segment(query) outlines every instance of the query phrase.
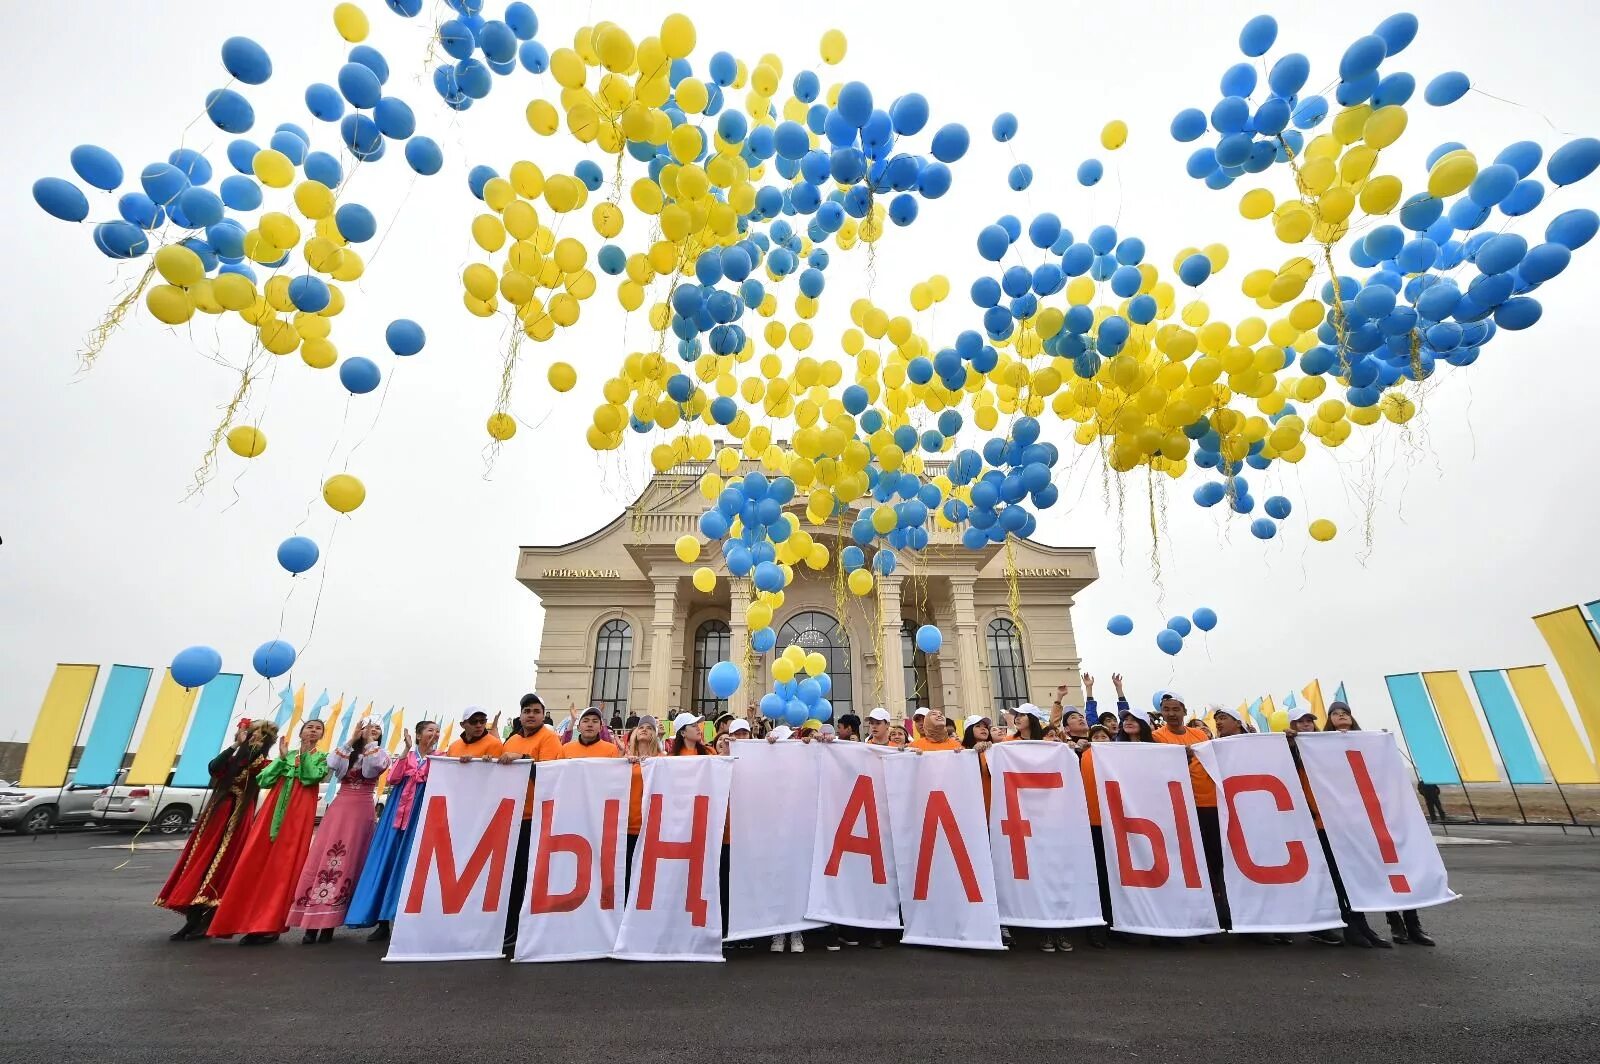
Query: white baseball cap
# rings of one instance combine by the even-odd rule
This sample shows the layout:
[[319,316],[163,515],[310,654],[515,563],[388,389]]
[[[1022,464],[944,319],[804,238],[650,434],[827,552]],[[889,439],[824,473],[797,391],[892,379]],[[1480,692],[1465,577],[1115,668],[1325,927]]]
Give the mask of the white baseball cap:
[[918,706],[913,715],[914,720],[927,715],[930,711],[929,707],[923,706]]
[[793,733],[792,729],[786,725],[779,725],[771,730],[768,737],[776,741],[781,741],[789,739]]
[[878,721],[889,722],[892,718],[886,709],[882,707],[877,707],[869,712],[868,719]]
[[459,723],[464,724],[468,722],[470,718],[476,715],[481,714],[487,718],[489,716],[488,712],[484,707],[478,706],[470,706],[461,711],[459,718]]
[[730,735],[736,733],[751,733],[751,727],[747,719],[740,718],[736,718],[730,723],[728,731]]
[[1169,698],[1183,705],[1187,708],[1187,703],[1183,695],[1176,691],[1172,690],[1162,690],[1158,702],[1163,701]]
[[1048,721],[1047,713],[1040,707],[1030,702],[1024,703],[1016,707],[1013,712],[1020,715],[1027,715],[1032,716],[1042,721]]
[[1141,708],[1130,705],[1124,712],[1134,716],[1144,721],[1148,724],[1152,722],[1150,712]]
[[702,718],[692,713],[686,712],[682,712],[673,718],[673,727],[675,731],[700,722]]

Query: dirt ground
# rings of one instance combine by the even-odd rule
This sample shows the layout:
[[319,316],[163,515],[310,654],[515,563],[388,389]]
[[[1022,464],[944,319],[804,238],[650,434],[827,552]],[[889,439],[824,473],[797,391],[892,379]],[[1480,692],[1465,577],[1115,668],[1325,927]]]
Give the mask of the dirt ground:
[[1565,823],[1600,824],[1600,785],[1569,785],[1559,788],[1553,785],[1511,787],[1506,784],[1441,787],[1441,800],[1450,819],[1472,820],[1475,814],[1478,819],[1538,823]]

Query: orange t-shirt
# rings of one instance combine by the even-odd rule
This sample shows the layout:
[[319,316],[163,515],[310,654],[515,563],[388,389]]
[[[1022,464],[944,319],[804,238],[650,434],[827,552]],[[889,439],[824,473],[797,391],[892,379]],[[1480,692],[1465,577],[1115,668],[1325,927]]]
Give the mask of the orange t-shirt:
[[962,749],[961,741],[953,737],[947,737],[947,739],[936,743],[920,735],[909,744],[912,749],[923,751],[941,751]]
[[613,743],[597,737],[594,742],[586,745],[576,738],[561,746],[562,756],[567,759],[590,758],[620,758],[622,754]]
[[[530,758],[536,763],[563,759],[563,745],[553,729],[546,724],[531,736],[514,735],[504,741],[503,752]],[[534,801],[534,785],[531,771],[527,788],[523,820],[532,820]]]
[[627,834],[631,836],[638,836],[642,830],[642,795],[643,791],[642,772],[642,762],[632,764],[632,775],[629,808]]
[[1093,826],[1101,826],[1101,812],[1097,788],[1097,779],[1092,758],[1092,747],[1080,754],[1080,769],[1088,807],[1089,823]]
[[463,738],[457,738],[446,751],[447,756],[453,757],[498,758],[503,751],[502,742],[491,732],[486,731],[484,735],[474,742],[469,744]]
[[[1217,793],[1215,785],[1199,760],[1191,756],[1189,763],[1194,798],[1197,806],[1215,808],[1217,804]],[[1182,734],[1175,734],[1165,724],[1154,730],[1153,737],[1157,742],[1188,747],[1211,740],[1205,733],[1197,728],[1186,728]]]
[[1302,786],[1314,823],[1315,828],[1320,831],[1324,828],[1323,822],[1313,793],[1303,765],[1296,765]]

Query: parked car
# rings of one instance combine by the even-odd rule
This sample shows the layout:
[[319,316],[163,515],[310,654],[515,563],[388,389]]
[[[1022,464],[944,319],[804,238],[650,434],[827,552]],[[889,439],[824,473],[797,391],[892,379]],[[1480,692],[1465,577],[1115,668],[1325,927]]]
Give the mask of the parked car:
[[123,784],[126,770],[118,774],[117,784],[102,790],[92,804],[96,822],[107,827],[135,830],[147,827],[151,832],[162,835],[174,835],[187,830],[204,804],[208,793],[208,788],[139,785],[130,787]]
[[59,826],[81,826],[92,820],[95,813],[93,805],[102,788],[75,784],[75,772],[70,772],[63,786],[46,788],[28,788],[14,787],[0,792],[0,830],[13,830],[21,834],[35,834]]

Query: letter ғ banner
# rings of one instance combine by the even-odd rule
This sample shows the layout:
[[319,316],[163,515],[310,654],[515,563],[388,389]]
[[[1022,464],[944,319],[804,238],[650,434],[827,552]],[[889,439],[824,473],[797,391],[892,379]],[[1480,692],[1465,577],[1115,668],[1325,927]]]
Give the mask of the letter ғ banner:
[[992,794],[989,833],[1000,921],[1009,926],[1056,928],[1103,925],[1087,805],[1078,757],[1066,743],[1015,741],[993,745],[987,752]]
[[646,760],[643,773],[642,830],[633,855],[632,887],[612,957],[627,960],[656,961],[721,961],[720,847],[723,838],[733,766],[731,758],[711,757],[659,758]]
[[1301,735],[1296,742],[1352,910],[1367,912],[1402,910],[1442,904],[1458,897],[1449,889],[1445,867],[1412,789],[1412,781],[1392,735],[1382,732],[1326,732]]
[[816,744],[741,739],[732,744],[733,765],[729,815],[731,822],[728,941],[734,941],[813,928],[819,924],[806,918],[816,823],[818,775]]
[[1115,930],[1164,937],[1191,937],[1220,931],[1200,839],[1185,747],[1148,743],[1100,743],[1094,749],[1094,764],[1101,806],[1105,854]]
[[816,829],[806,917],[856,928],[900,929],[899,892],[889,826],[889,805],[884,780],[884,760],[913,755],[896,752],[880,753],[888,748],[852,742],[817,744],[818,779]]
[[528,778],[526,764],[460,763],[455,759],[432,756],[428,784],[392,930],[386,961],[432,961],[498,958],[502,955],[506,901],[514,856],[514,835],[521,816]]
[[626,817],[631,785],[631,764],[622,758],[583,758],[542,763],[535,779],[526,912],[520,917],[514,960],[540,962],[584,960],[608,957],[615,947],[625,900],[624,874]]
[[1234,933],[1291,933],[1339,927],[1343,925],[1336,895],[1316,833],[1315,824],[1283,734],[1233,736],[1198,745],[1193,750],[1218,787],[1220,828],[1223,836],[1224,879]]
[[890,820],[905,930],[902,940],[905,944],[986,949],[1003,949],[977,752],[965,750],[895,755],[883,764],[890,809]]

